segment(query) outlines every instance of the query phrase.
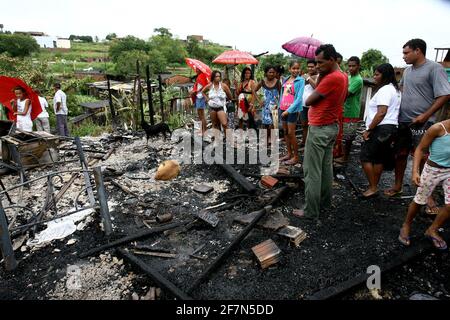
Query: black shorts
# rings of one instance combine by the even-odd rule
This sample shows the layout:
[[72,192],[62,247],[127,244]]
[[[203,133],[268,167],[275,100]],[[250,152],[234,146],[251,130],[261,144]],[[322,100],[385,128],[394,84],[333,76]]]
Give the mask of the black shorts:
[[377,164],[383,164],[390,168],[392,164],[394,156],[394,151],[393,144],[395,139],[397,135],[397,126],[393,125],[380,125],[375,128],[371,133],[368,140],[363,142],[361,146],[361,150],[360,157],[361,162],[365,162]]
[[422,138],[425,133],[434,123],[432,122],[428,122],[418,126],[414,126],[410,123],[401,123],[399,124],[397,137],[395,141],[395,149],[397,153],[402,150],[406,150],[409,152],[414,152],[417,146],[419,145]]

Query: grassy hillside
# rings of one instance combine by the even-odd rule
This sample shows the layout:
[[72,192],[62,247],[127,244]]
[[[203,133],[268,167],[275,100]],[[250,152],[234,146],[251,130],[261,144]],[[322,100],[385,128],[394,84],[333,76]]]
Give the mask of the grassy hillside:
[[108,58],[109,43],[86,43],[72,42],[71,49],[63,50],[65,49],[42,49],[34,58],[48,63],[51,73],[59,75],[71,75],[74,71],[92,68],[96,70],[108,71],[114,67],[111,62],[89,62],[83,61],[92,58],[104,60]]

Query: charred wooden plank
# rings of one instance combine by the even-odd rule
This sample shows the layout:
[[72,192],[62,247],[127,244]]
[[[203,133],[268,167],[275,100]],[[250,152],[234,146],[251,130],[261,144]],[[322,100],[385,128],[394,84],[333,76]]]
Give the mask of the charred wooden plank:
[[266,214],[272,210],[272,205],[277,202],[280,198],[286,194],[289,189],[290,188],[286,186],[278,190],[276,195],[269,202],[266,207],[258,211],[256,216],[250,224],[235,238],[232,242],[200,276],[193,284],[188,291],[189,295],[199,285],[214,271],[221,265],[234,250],[247,236],[253,229],[257,224]]
[[80,255],[80,258],[85,258],[108,249],[112,248],[131,242],[135,240],[141,239],[172,229],[185,225],[188,222],[178,222],[167,225],[153,228],[150,230],[143,231],[133,235],[128,236],[106,244],[96,248],[90,250]]
[[180,289],[171,282],[165,278],[156,270],[137,257],[126,250],[122,249],[117,249],[118,253],[129,262],[138,267],[149,276],[157,285],[171,294],[178,299],[183,300],[192,300],[192,298],[187,294]]

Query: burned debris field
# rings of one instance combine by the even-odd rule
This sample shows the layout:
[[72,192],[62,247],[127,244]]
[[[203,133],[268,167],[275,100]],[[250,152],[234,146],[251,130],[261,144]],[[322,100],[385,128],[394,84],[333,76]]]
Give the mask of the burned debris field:
[[[0,177],[7,192],[2,192],[2,203],[11,227],[10,233],[17,267],[7,272],[4,260],[0,269],[0,299],[95,299],[131,299],[135,300],[196,299],[291,300],[336,298],[343,299],[409,299],[412,294],[419,292],[441,299],[450,299],[450,284],[447,277],[450,266],[448,255],[433,251],[431,244],[423,239],[423,233],[431,219],[423,213],[415,222],[411,247],[404,248],[397,239],[406,208],[415,192],[408,182],[403,197],[389,199],[382,197],[362,201],[357,192],[366,186],[359,166],[356,146],[349,165],[336,169],[333,187],[333,209],[322,213],[319,220],[302,217],[304,194],[301,166],[293,166],[273,180],[260,177],[260,165],[181,165],[178,176],[168,181],[154,180],[161,162],[171,159],[175,142],[152,137],[147,144],[144,135],[130,132],[117,132],[96,138],[83,138],[80,144],[87,168],[88,176],[80,168],[80,152],[73,140],[61,141],[57,150],[61,161],[45,167],[30,168],[22,172],[29,181],[56,172],[60,172],[50,179],[39,179],[22,188],[9,189],[21,183],[20,172],[11,171]],[[380,266],[382,272],[382,289],[374,294],[365,287],[368,266]],[[78,216],[70,221],[44,222],[73,209],[81,211],[67,217]],[[25,228],[32,221],[37,221],[35,214],[43,211],[41,223]],[[290,238],[280,232],[290,225],[295,235]],[[390,185],[390,174],[385,174],[381,182],[382,188]],[[61,193],[55,206],[49,205],[57,193]],[[100,179],[92,174],[100,166]],[[104,219],[110,215],[111,231]],[[106,199],[102,200],[102,183]],[[54,190],[49,191],[48,180]],[[80,210],[91,203],[91,208]]]

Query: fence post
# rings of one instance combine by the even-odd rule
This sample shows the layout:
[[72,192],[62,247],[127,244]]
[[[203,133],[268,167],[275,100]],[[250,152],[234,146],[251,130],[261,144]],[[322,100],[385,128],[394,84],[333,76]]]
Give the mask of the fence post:
[[146,75],[147,89],[148,101],[149,105],[149,109],[150,121],[151,125],[154,125],[154,116],[152,91],[150,77],[150,67],[151,66],[147,65],[146,70]]
[[161,112],[162,121],[163,123],[165,119],[164,114],[164,106],[163,95],[162,90],[163,92],[162,83],[162,79],[161,74],[158,75],[159,89],[160,104]]

